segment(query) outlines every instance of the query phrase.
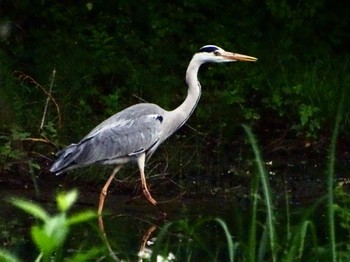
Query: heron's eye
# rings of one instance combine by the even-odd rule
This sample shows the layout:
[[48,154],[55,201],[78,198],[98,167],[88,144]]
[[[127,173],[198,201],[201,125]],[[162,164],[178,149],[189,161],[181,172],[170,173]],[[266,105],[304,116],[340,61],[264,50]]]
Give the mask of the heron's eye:
[[221,55],[219,54],[221,53],[217,50],[213,52],[215,56]]

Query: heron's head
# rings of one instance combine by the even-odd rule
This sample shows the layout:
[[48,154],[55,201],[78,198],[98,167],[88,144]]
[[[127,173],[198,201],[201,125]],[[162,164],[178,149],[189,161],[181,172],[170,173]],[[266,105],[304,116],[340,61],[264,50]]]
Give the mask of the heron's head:
[[205,45],[199,49],[198,53],[195,54],[196,59],[197,59],[202,63],[213,62],[218,63],[225,62],[246,61],[252,62],[257,61],[257,58],[249,56],[236,53],[228,52],[217,46],[213,45]]

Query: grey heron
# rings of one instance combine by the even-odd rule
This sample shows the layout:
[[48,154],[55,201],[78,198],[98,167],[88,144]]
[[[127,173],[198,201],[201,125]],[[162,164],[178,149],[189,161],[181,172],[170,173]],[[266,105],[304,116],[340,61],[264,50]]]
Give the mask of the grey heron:
[[155,104],[149,103],[142,103],[131,106],[105,120],[97,126],[78,143],[70,145],[56,154],[58,158],[51,167],[50,171],[54,173],[59,174],[69,170],[86,166],[97,163],[104,164],[112,164],[116,166],[101,191],[99,201],[98,214],[101,215],[108,188],[114,177],[124,164],[130,161],[137,162],[140,174],[143,193],[147,199],[152,205],[157,206],[157,202],[151,195],[147,186],[144,170],[146,158],[148,160],[158,147],[163,142],[184,124],[193,112],[196,107],[201,95],[201,86],[198,80],[198,70],[202,64],[210,62],[216,63],[240,61],[256,61],[257,58],[236,53],[228,52],[217,46],[213,45],[205,45],[193,57],[188,66],[186,73],[186,82],[188,86],[188,91],[187,96],[180,106],[170,112]]

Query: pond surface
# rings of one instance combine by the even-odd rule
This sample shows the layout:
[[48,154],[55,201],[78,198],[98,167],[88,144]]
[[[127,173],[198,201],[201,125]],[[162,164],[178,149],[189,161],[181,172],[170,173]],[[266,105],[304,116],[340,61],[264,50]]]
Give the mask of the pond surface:
[[[104,232],[101,232],[97,218],[87,223],[73,227],[64,248],[64,256],[68,256],[98,247],[101,251],[97,261],[117,261],[122,258],[128,261],[138,261],[138,255],[140,251],[151,250],[154,246],[155,241],[166,225],[173,223],[169,233],[162,244],[166,246],[165,252],[175,254],[177,261],[199,261],[205,257],[205,261],[228,261],[227,241],[223,227],[213,219],[220,218],[226,224],[234,241],[246,240],[250,221],[249,200],[250,185],[237,186],[227,191],[220,189],[212,189],[212,195],[181,194],[159,194],[153,195],[167,216],[163,217],[161,211],[147,203],[142,194],[122,194],[115,192],[113,183],[106,199],[103,218]],[[282,179],[276,170],[270,172],[270,179],[274,192],[273,196],[279,223],[281,231],[277,233],[282,235],[286,233],[286,225],[292,227],[300,222],[301,213],[313,206],[325,193],[324,174],[312,174],[300,176],[290,176]],[[8,179],[0,182],[1,186],[0,196],[2,199],[13,196],[26,198],[40,204],[51,214],[56,214],[55,194],[60,191],[76,188],[80,191],[78,201],[74,206],[72,213],[88,209],[96,211],[101,184],[68,180],[53,176],[38,178],[38,192],[35,191],[33,182],[29,180]],[[38,254],[31,240],[30,229],[37,221],[23,212],[15,208],[3,200],[0,213],[1,239],[2,247],[16,254],[25,261],[34,261]],[[317,235],[320,243],[327,243],[326,225],[326,212],[324,201],[308,219],[314,218],[317,225]],[[258,224],[264,225],[266,216],[263,205],[257,216]],[[257,231],[262,231],[262,225]]]
[[[169,222],[178,221],[184,221],[189,227],[202,219],[220,217],[229,225],[234,223],[235,218],[233,212],[241,204],[234,199],[216,198],[183,198],[179,195],[176,199],[157,198],[159,204],[165,213],[165,217],[158,209],[152,206],[141,197],[134,200],[127,196],[113,194],[113,191],[107,196],[104,209],[103,222],[105,237],[101,232],[97,218],[86,224],[73,227],[69,235],[69,239],[66,244],[67,248],[65,251],[67,256],[85,249],[96,247],[107,248],[100,257],[101,261],[114,261],[112,253],[119,258],[123,258],[129,261],[137,261],[139,252],[151,248],[161,228]],[[36,219],[15,208],[3,200],[0,214],[1,236],[2,247],[9,250],[25,261],[34,261],[38,254],[31,241],[30,232],[31,226],[37,223]],[[51,214],[56,214],[55,192],[58,188],[52,188],[49,182],[46,187],[37,194],[32,187],[21,189],[16,185],[7,184],[1,193],[2,197],[14,196],[29,199],[41,205]],[[81,193],[72,213],[88,209],[96,211],[99,192],[85,192],[80,188]],[[208,222],[205,227],[210,234],[213,241],[218,241],[214,235],[218,234],[224,247],[225,239],[224,233],[217,232],[219,227]],[[190,237],[185,234],[189,232],[180,233],[183,228],[172,236],[173,243],[191,241]],[[244,206],[240,206],[241,211]]]

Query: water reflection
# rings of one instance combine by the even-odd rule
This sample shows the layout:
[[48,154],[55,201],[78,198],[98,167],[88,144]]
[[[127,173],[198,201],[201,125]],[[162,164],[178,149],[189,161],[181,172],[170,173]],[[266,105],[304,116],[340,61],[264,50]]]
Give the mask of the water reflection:
[[[145,229],[144,233],[141,234],[140,245],[140,247],[138,253],[139,261],[142,262],[144,258],[149,259],[151,256],[151,249],[150,249],[146,246],[149,245],[149,240],[151,237],[153,233],[158,227],[158,225],[150,223],[148,228]],[[98,216],[98,223],[102,238],[108,250],[110,258],[114,261],[122,261],[118,258],[117,254],[121,252],[117,251],[114,251],[109,241],[109,238],[105,230],[104,222],[104,218],[102,215]],[[130,217],[130,221],[131,220],[135,219],[135,217]],[[162,223],[164,221],[158,220],[158,223]],[[165,218],[165,217],[162,213],[162,217]],[[116,216],[115,219],[119,219]]]
[[[159,201],[167,216],[154,207],[150,205],[143,199],[137,199],[130,202],[130,196],[119,196],[111,194],[106,203],[104,215],[88,224],[73,226],[66,244],[65,256],[69,256],[95,247],[103,251],[98,261],[119,261],[123,260],[130,261],[144,261],[147,256],[153,248],[153,244],[161,229],[169,223],[180,220],[193,221],[207,217],[222,217],[230,224],[232,220],[233,208],[236,204],[234,199],[214,198],[209,197],[185,198],[179,197],[169,200]],[[39,252],[34,248],[30,234],[30,229],[37,221],[4,201],[0,212],[1,238],[2,247],[16,254],[25,261],[33,261]],[[54,193],[54,189],[47,188],[47,192],[42,191],[38,198],[33,199],[34,192],[20,190],[16,189],[6,193],[2,192],[2,196],[8,195],[32,199],[39,204],[51,214],[57,213]],[[191,244],[191,237],[186,236],[186,230],[180,229],[173,230],[169,235],[169,239],[165,242],[170,244],[167,254],[171,260],[171,252],[184,243]],[[71,212],[73,213],[88,209],[96,210],[96,194],[80,190],[80,195],[78,201]],[[205,237],[215,239],[215,234],[210,236],[205,231]]]
[[[112,205],[109,201],[109,206],[106,210],[108,214],[98,217],[98,227],[101,233],[101,237],[107,248],[110,260],[119,261],[123,259],[129,261],[147,261],[151,255],[154,248],[157,244],[157,238],[162,230],[169,224],[174,225],[164,238],[161,244],[166,246],[162,251],[163,261],[172,261],[176,255],[175,252],[182,248],[187,249],[195,243],[194,239],[198,240],[191,234],[196,231],[191,229],[197,227],[197,221],[204,220],[208,217],[224,217],[228,224],[232,224],[233,212],[236,205],[234,200],[228,201],[229,200],[210,198],[196,198],[191,199],[178,199],[172,202],[162,203],[167,216],[145,202],[134,202],[127,205],[123,205],[121,199],[112,202],[120,204]],[[218,246],[220,245],[225,246],[222,236],[222,232],[208,222],[198,233],[204,231],[203,235],[208,247],[214,246],[209,242],[213,241]]]
[[[236,198],[228,194],[216,194],[212,197],[179,197],[170,201],[162,202],[161,206],[166,213],[166,217],[156,208],[150,205],[142,198],[131,201],[129,196],[110,195],[106,203],[104,215],[99,217],[88,224],[81,225],[72,228],[64,252],[68,256],[94,248],[100,249],[99,258],[93,261],[147,261],[153,250],[157,255],[159,251],[163,251],[162,255],[170,260],[175,256],[177,261],[191,257],[191,261],[201,260],[204,256],[208,257],[207,261],[227,261],[228,250],[225,236],[221,227],[215,222],[214,218],[220,218],[226,223],[233,240],[246,241],[250,220],[249,205],[250,207],[249,196]],[[30,227],[37,221],[4,202],[0,213],[1,239],[2,247],[14,252],[25,261],[33,261],[37,254],[30,237]],[[303,210],[298,206],[292,205],[287,213],[284,204],[280,207],[276,204],[279,216],[278,220],[281,225],[287,223],[296,224],[300,219]],[[81,191],[80,200],[74,208],[73,212],[89,209],[95,210],[97,205],[96,200],[96,193],[86,192]],[[52,214],[56,211],[53,194],[49,195],[42,194],[40,198],[34,201],[39,202]],[[266,214],[262,208],[257,217],[259,225],[264,224]],[[316,221],[325,219],[319,213],[315,213]],[[11,195],[21,196],[22,192],[12,191]],[[32,192],[27,192],[26,195],[33,196]],[[167,226],[166,234],[161,234]],[[156,247],[160,241],[161,249]],[[311,188],[308,182],[307,188]],[[286,213],[289,217],[284,217]],[[258,235],[262,234],[259,230]],[[303,184],[297,181],[299,185]]]

